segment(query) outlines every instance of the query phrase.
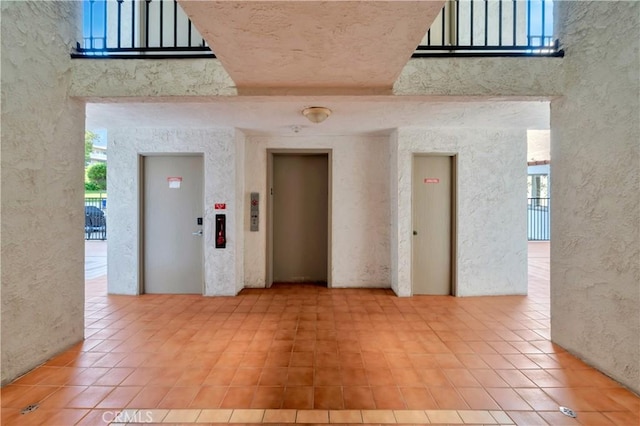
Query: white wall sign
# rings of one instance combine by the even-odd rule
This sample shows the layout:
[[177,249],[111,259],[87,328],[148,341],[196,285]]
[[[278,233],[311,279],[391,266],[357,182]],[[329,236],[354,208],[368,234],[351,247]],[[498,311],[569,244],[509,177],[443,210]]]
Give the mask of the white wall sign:
[[167,181],[170,189],[178,189],[181,187],[182,177],[167,177]]

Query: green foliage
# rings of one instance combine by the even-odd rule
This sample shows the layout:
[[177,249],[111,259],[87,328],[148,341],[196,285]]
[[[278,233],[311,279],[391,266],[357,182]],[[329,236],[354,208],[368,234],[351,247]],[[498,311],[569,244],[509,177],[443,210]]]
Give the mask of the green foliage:
[[106,163],[97,163],[90,166],[87,171],[87,177],[91,183],[93,183],[97,186],[99,190],[106,190],[107,176],[107,167]]
[[99,139],[99,135],[91,131],[87,130],[85,132],[85,166],[89,165],[91,151],[92,153],[94,143],[98,141]]
[[96,183],[92,182],[85,182],[85,191],[99,191],[100,189],[98,185]]

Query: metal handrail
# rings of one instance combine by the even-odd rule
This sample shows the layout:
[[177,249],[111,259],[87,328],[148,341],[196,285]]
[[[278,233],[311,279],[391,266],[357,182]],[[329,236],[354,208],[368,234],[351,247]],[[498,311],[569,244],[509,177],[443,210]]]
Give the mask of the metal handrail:
[[[502,56],[564,56],[559,41],[545,30],[553,9],[548,5],[554,0],[448,0],[429,30],[413,54],[413,58],[477,56],[489,57]],[[84,38],[70,55],[74,58],[215,58],[215,55],[175,0],[85,0]]]
[[528,241],[546,241],[550,240],[550,198],[538,197],[528,198],[527,216],[528,228]]
[[75,49],[71,54],[71,58],[165,58],[169,57],[184,58],[202,57],[207,58],[216,58],[206,42],[197,31],[191,21],[178,5],[177,0],[84,0],[84,36],[82,42],[78,42]]
[[564,56],[564,52],[560,47],[559,41],[546,31],[548,16],[554,10],[548,6],[553,0],[448,0],[445,5],[412,56],[416,58],[432,57],[481,56],[485,57],[498,56]]

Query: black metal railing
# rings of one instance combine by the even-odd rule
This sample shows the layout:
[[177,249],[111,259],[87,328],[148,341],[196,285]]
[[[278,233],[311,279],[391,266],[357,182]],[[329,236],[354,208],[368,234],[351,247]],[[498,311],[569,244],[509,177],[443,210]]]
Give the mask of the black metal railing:
[[[564,55],[551,29],[553,25],[553,0],[448,0],[426,35],[417,47],[412,57],[475,56],[560,56]],[[84,39],[70,55],[75,58],[216,58],[214,54],[175,0],[84,0]]]
[[559,42],[553,37],[553,0],[449,0],[447,2],[416,50],[412,57],[460,56],[563,56],[564,52],[560,49]]
[[528,198],[528,207],[527,211],[528,225],[528,241],[546,241],[550,240],[550,198]]
[[174,58],[178,57],[198,58],[216,58],[210,48],[175,0],[84,0],[83,43],[78,42],[75,51],[70,55],[74,58]]
[[107,198],[101,197],[97,198],[85,198],[85,240],[107,240],[107,227],[105,211],[107,204]]

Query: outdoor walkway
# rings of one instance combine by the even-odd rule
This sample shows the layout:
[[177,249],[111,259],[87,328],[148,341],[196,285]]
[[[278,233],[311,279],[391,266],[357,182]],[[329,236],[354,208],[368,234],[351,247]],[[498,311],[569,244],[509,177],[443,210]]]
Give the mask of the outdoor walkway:
[[107,241],[95,240],[90,240],[85,242],[85,278],[86,282],[94,279],[107,277]]
[[[245,290],[237,297],[208,298],[192,295],[106,296],[106,276],[86,281],[86,340],[2,389],[2,424],[102,425],[120,415],[122,421],[169,424],[212,423],[416,424],[639,425],[640,398],[549,341],[549,243],[530,243],[529,296],[457,298],[424,296],[398,299],[390,290],[358,289],[329,289],[308,285],[285,285],[266,290]],[[559,413],[559,406],[571,407],[577,414],[576,420]],[[19,414],[29,404],[40,404],[38,409],[28,414]]]

